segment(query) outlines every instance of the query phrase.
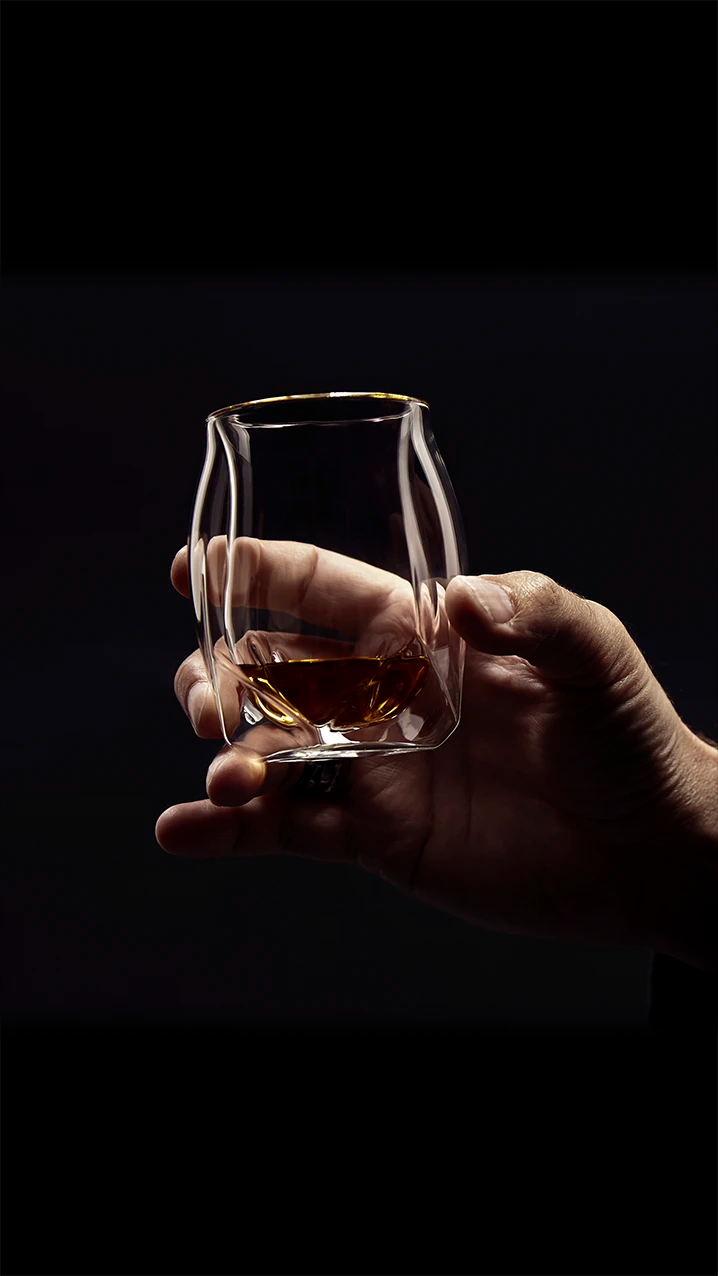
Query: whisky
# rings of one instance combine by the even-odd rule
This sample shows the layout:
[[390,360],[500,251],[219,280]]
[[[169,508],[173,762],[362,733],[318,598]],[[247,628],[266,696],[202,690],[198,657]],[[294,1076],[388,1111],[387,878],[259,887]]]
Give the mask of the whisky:
[[[401,652],[388,657],[364,657],[290,660],[259,665],[239,665],[254,690],[253,699],[258,709],[270,720],[281,725],[295,725],[295,715],[317,727],[328,726],[334,729],[343,729],[385,722],[399,715],[422,688],[429,672],[430,662],[426,656]],[[271,693],[286,706],[287,712],[283,714],[275,706],[265,703],[259,693],[263,689]]]

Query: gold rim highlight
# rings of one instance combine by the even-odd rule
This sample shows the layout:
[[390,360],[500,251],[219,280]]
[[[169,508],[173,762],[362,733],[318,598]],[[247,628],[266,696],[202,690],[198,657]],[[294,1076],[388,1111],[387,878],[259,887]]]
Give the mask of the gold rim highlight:
[[380,392],[323,392],[319,393],[308,393],[295,395],[273,396],[231,405],[210,413],[207,420],[243,409],[273,403],[339,398],[368,399],[374,399],[396,401],[406,403],[415,403],[429,410],[429,404],[425,401],[411,396]]

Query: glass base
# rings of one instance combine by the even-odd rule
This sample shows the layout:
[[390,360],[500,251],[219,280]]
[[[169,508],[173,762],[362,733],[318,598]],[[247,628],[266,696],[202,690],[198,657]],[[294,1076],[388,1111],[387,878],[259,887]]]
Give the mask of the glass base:
[[390,746],[369,744],[362,746],[354,744],[326,746],[320,745],[308,748],[282,750],[264,758],[267,763],[278,762],[340,761],[341,759],[383,756],[402,753],[415,753],[439,747],[439,745],[416,745],[408,743],[402,745]]

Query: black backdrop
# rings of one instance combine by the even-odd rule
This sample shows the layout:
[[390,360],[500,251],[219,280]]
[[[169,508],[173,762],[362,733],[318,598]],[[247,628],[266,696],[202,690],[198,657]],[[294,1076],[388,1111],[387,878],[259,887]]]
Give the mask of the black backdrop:
[[[714,290],[698,279],[626,284],[412,281],[233,280],[222,284],[8,285],[5,290],[13,481],[8,506],[13,545],[5,576],[13,608],[24,615],[23,676],[10,679],[13,729],[5,770],[12,792],[28,796],[33,854],[19,841],[10,922],[33,959],[12,965],[5,1009],[27,1015],[229,1014],[234,1018],[447,1017],[640,1023],[645,1018],[647,954],[491,936],[400,897],[384,884],[347,868],[272,860],[214,864],[169,859],[154,843],[153,823],[165,805],[204,796],[204,774],[217,746],[196,740],[171,691],[175,668],[196,644],[190,607],[168,584],[169,563],[185,537],[204,450],[204,418],[210,408],[248,396],[335,387],[384,388],[426,397],[463,513],[472,572],[531,567],[612,608],[624,619],[688,723],[715,735],[711,642],[715,621],[713,520],[716,308]],[[43,792],[32,801],[40,767]]]

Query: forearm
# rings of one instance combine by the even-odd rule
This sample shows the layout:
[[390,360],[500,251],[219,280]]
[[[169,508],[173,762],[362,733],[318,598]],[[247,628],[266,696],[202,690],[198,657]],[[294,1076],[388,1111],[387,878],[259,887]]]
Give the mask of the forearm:
[[685,787],[685,812],[675,838],[675,848],[666,862],[660,912],[656,932],[655,949],[704,970],[718,974],[718,746],[689,731]]

